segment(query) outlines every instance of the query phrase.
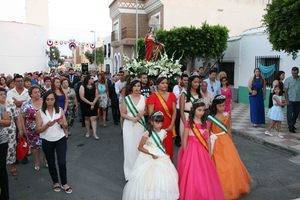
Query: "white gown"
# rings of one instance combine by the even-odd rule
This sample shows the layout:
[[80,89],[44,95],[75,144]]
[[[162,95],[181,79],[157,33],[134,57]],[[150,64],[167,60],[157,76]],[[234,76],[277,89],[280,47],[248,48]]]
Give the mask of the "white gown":
[[[162,152],[156,145],[151,136],[144,146],[149,152],[159,157],[157,159],[153,159],[150,155],[140,152],[128,181],[124,188],[122,200],[177,200],[179,197],[178,180],[178,176],[177,171],[171,161],[168,155]],[[162,141],[166,135],[166,130],[161,130],[158,135]]]
[[[133,123],[132,121],[125,119],[123,123],[123,137],[124,157],[124,169],[125,179],[128,180],[128,178],[129,174],[130,174],[135,162],[138,155],[138,146],[141,139],[145,130],[143,126],[138,122],[137,123]],[[142,94],[137,105],[135,105],[138,111],[139,112],[145,110],[145,98]],[[127,108],[127,115],[131,117],[133,117],[128,107]]]

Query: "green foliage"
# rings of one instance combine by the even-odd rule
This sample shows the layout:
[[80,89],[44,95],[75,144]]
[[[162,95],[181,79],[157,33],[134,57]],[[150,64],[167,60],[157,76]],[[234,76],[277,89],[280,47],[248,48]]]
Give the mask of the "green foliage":
[[59,49],[55,46],[51,46],[49,50],[48,52],[47,50],[47,53],[49,57],[50,60],[49,61],[48,65],[51,67],[56,67],[63,64],[64,62],[64,60],[60,58],[60,53]]
[[296,55],[300,48],[300,0],[274,0],[269,4],[268,4],[266,9],[266,13],[263,18],[264,24],[266,26],[269,33],[269,39],[272,45],[274,50],[278,50],[278,51],[282,50],[288,53],[293,54],[293,58],[296,58]]
[[156,34],[157,40],[165,45],[165,49],[168,56],[174,55],[175,60],[182,56],[182,60],[191,60],[193,63],[196,57],[200,57],[206,59],[213,59],[219,57],[225,50],[227,46],[228,32],[229,32],[227,28],[219,25],[211,26],[205,23],[200,28],[192,27],[186,27],[174,28],[168,31],[164,30],[159,30]]
[[89,61],[90,63],[94,63],[95,52],[96,50],[96,63],[97,65],[102,64],[103,64],[104,58],[103,48],[101,47],[99,48],[97,48],[92,51],[92,52],[90,51],[86,51],[84,54]]
[[[145,57],[145,53],[146,53],[144,38],[139,38],[137,43],[138,47],[137,50],[138,48],[138,60],[143,60]],[[136,51],[136,43],[134,46],[134,51]]]

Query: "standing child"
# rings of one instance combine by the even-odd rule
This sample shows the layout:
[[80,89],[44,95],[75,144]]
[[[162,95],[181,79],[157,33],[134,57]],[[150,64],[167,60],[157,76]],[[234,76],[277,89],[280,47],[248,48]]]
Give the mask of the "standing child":
[[224,194],[226,200],[239,199],[243,195],[249,193],[250,189],[251,178],[248,172],[240,158],[237,150],[231,138],[230,118],[229,114],[224,112],[225,108],[225,96],[221,95],[217,95],[214,99],[211,108],[211,116],[208,118],[213,122],[211,126],[211,134],[210,139],[211,143],[211,147],[210,147],[213,160],[214,160],[216,167],[221,183]]
[[193,105],[190,112],[188,121],[185,126],[183,137],[182,147],[179,152],[178,159],[179,186],[180,194],[180,200],[196,200],[200,199],[213,200],[223,200],[224,198],[223,193],[220,182],[214,164],[210,157],[209,152],[209,146],[207,141],[209,137],[209,133],[208,131],[206,122],[204,118],[205,108],[205,103],[199,100],[197,100]]
[[270,132],[273,127],[278,130],[278,135],[276,135],[280,138],[284,138],[283,137],[280,133],[281,123],[284,119],[283,111],[282,110],[282,106],[285,106],[286,104],[283,99],[281,95],[280,96],[281,92],[280,88],[278,85],[274,87],[274,94],[272,98],[273,104],[268,113],[268,116],[272,121],[269,126],[265,132],[266,135],[272,136],[274,135]]
[[142,138],[139,145],[138,149],[140,152],[123,192],[122,200],[176,200],[179,198],[178,183],[178,177],[177,172],[169,157],[166,152],[162,143],[163,140],[166,136],[167,132],[161,128],[163,123],[164,117],[162,112],[158,111],[153,113],[150,117],[148,130]]

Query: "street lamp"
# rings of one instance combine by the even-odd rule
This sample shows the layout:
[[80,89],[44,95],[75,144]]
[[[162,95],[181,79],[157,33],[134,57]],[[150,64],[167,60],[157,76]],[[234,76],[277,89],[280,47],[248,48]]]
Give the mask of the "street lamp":
[[138,21],[139,23],[138,16],[138,0],[135,1],[136,7],[136,58],[138,58],[138,28],[139,30]]
[[96,65],[97,67],[96,62],[96,32],[93,30],[89,31],[94,34],[94,48],[95,46],[94,53],[94,64],[97,69]]

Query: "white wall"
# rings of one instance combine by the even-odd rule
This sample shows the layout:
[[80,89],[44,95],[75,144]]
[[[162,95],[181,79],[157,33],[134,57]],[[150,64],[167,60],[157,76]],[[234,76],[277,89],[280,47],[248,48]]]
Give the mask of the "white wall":
[[252,27],[257,27],[261,25],[261,18],[264,13],[264,9],[268,0],[201,0],[163,0],[164,8],[164,28],[169,29],[174,27],[187,26],[199,26],[206,21],[210,24],[214,25],[219,24],[226,26],[230,29],[229,35],[232,36],[241,34],[243,31]]
[[107,64],[110,65],[110,73],[113,74],[114,72],[114,65],[113,60],[114,52],[112,46],[111,49],[111,53],[109,58],[108,55],[108,44],[111,44],[111,36],[108,36],[104,38],[103,45],[106,45],[106,55],[104,55],[104,59],[103,70],[106,70],[106,66]]
[[239,86],[247,86],[248,81],[250,76],[253,75],[253,71],[255,67],[255,56],[280,56],[279,70],[285,71],[287,77],[291,75],[291,68],[294,66],[300,66],[300,55],[299,53],[297,59],[293,60],[291,54],[290,56],[283,52],[275,51],[272,50],[272,47],[268,39],[268,36],[264,28],[259,28],[246,31],[243,35],[238,38],[233,39],[228,41],[228,47],[225,53],[223,61],[235,61],[235,89]]
[[46,49],[47,31],[41,26],[34,25],[14,22],[8,22],[0,21],[0,73],[8,74],[29,72],[42,70],[46,68],[48,59],[45,53]]

